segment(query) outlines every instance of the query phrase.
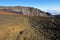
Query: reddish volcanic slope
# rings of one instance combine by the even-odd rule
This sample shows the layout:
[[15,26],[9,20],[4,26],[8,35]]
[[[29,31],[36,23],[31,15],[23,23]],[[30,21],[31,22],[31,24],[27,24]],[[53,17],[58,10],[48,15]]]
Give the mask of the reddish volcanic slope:
[[7,12],[5,11],[1,11],[0,9],[0,14],[16,14],[14,13]]
[[4,14],[11,15],[23,15],[21,14],[17,14],[12,12],[8,12],[0,10],[0,14]]

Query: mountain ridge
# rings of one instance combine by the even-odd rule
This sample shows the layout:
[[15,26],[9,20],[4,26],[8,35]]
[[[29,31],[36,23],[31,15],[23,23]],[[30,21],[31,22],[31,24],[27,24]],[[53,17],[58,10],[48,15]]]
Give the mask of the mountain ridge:
[[[0,10],[8,12],[12,12],[13,13],[26,15],[37,16],[41,16],[48,17],[49,15],[48,16],[47,12],[42,11],[39,9],[31,7],[27,7],[19,6],[11,6],[7,7],[9,6],[3,7],[5,6],[1,7],[0,5]],[[50,16],[51,16],[51,15],[50,14]]]
[[[60,29],[60,18],[51,17],[52,15],[49,12],[45,12],[37,9],[31,8],[31,9],[26,7],[26,8],[24,7],[24,8],[20,8],[20,7],[6,7],[5,9],[4,7],[0,9],[0,40],[53,40],[54,38],[55,40],[59,40],[60,37],[59,34],[60,34],[60,30],[59,29]],[[30,14],[30,11],[33,15]],[[57,33],[57,36],[56,33]],[[26,13],[28,13],[26,14]],[[38,14],[38,15],[37,15]],[[40,15],[39,14],[40,14]],[[59,38],[58,38],[59,37]]]

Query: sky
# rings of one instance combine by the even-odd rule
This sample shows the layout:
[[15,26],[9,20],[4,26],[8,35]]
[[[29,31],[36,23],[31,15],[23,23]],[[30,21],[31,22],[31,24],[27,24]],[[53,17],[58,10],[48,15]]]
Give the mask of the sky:
[[60,10],[60,0],[0,0],[0,6],[25,6],[37,8],[42,10],[46,10],[44,11],[48,10],[52,10],[52,9],[56,10]]

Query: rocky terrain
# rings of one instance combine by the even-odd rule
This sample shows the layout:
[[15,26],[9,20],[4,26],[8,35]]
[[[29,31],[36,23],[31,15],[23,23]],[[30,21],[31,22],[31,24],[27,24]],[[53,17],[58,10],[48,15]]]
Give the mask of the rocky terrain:
[[[0,7],[0,40],[60,40],[60,36],[59,35],[60,35],[60,18],[50,17],[50,14],[49,13],[45,13],[45,12],[39,10],[40,13],[37,12],[37,10],[34,11],[34,8],[32,8],[32,11],[33,11],[32,13],[33,15],[30,14],[30,13],[28,14],[29,9],[31,11],[29,8],[22,7],[24,9],[24,13],[22,13],[22,11],[20,12],[20,9],[19,8],[21,7],[18,7],[18,9],[16,7],[14,7],[14,10],[12,9],[10,10],[10,8],[12,8],[12,7]],[[38,15],[38,14],[41,14],[41,15]],[[36,13],[36,14],[33,13]],[[19,9],[19,10],[18,9]],[[13,11],[12,11],[13,10]],[[17,11],[18,10],[18,11]],[[27,12],[26,11],[27,11]],[[25,12],[26,12],[26,13]],[[37,14],[37,15],[36,14]],[[44,15],[43,15],[44,14]],[[49,15],[48,15],[49,14]],[[28,16],[29,15],[29,16]]]
[[46,17],[50,16],[46,13],[48,12],[44,12],[39,9],[31,7],[27,7],[17,6],[13,6],[9,7],[11,6],[7,7],[2,7],[4,6],[1,7],[0,5],[0,10],[8,12],[13,12],[14,13],[26,15],[37,16],[42,16]]

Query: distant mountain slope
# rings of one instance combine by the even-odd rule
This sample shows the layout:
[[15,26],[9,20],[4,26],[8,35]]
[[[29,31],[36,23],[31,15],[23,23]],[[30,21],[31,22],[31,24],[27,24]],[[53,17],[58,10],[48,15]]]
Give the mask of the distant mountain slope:
[[5,6],[1,7],[0,6],[0,10],[8,12],[13,12],[14,13],[26,15],[37,16],[41,16],[48,17],[48,13],[47,15],[46,12],[44,12],[39,9],[31,7],[28,7],[16,6],[11,7],[13,6],[6,7],[8,6],[4,7]]
[[60,18],[60,15],[52,15],[56,18]]

